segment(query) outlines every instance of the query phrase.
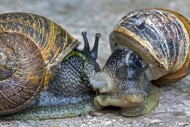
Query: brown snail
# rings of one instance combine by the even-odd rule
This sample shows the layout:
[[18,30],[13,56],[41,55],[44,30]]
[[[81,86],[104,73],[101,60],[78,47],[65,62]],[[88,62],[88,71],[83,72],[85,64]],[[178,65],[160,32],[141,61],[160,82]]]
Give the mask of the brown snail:
[[122,18],[111,33],[110,36],[110,45],[113,52],[106,63],[101,72],[97,73],[96,80],[105,81],[105,84],[98,88],[99,92],[103,93],[95,97],[95,104],[101,108],[107,106],[116,106],[121,107],[121,114],[125,116],[136,116],[148,113],[157,105],[158,101],[158,92],[157,87],[152,84],[158,84],[158,85],[171,83],[179,80],[186,76],[190,72],[189,68],[190,54],[189,35],[190,37],[190,24],[189,20],[180,14],[176,12],[170,10],[162,9],[143,9],[141,10],[137,10],[127,14]]
[[[21,118],[30,119],[62,118],[62,117],[79,115],[93,110],[93,100],[95,93],[91,90],[90,85],[91,80],[95,73],[99,70],[99,66],[96,62],[98,50],[98,43],[100,35],[97,33],[94,47],[90,52],[90,50],[85,31],[82,33],[84,38],[85,46],[83,50],[76,49],[80,42],[75,39],[66,31],[58,25],[46,18],[35,14],[25,13],[7,13],[0,15],[0,116],[4,116],[1,118],[10,118],[8,117],[19,119]],[[13,115],[11,114],[18,112],[17,114]],[[25,107],[29,108],[24,109]]]

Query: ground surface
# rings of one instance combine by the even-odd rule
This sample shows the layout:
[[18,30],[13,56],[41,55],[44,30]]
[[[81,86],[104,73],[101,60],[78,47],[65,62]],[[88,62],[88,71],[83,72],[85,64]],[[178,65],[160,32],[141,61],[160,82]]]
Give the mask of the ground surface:
[[[94,36],[96,32],[100,32],[102,35],[100,42],[99,53],[99,58],[98,60],[102,67],[110,54],[110,50],[108,42],[108,36],[119,19],[126,13],[133,10],[143,8],[147,8],[160,7],[174,10],[179,12],[187,17],[190,17],[190,10],[189,8],[190,4],[190,0],[161,0],[157,1],[149,0],[104,0],[82,0],[40,0],[42,1],[34,0],[0,0],[0,13],[20,11],[25,12],[30,12],[39,14],[49,18],[61,25],[75,37],[81,41],[83,41],[80,33],[84,30],[88,32],[88,36],[92,45],[94,41]],[[117,110],[107,110],[103,112],[103,115],[99,116],[92,116],[88,115],[81,118],[81,117],[62,119],[39,121],[0,121],[0,126],[11,127],[62,127],[66,126],[71,127],[79,126],[84,127],[99,127],[103,126],[124,127],[180,127],[186,127],[190,126],[190,76],[177,83],[168,86],[164,86],[160,88],[160,101],[158,107],[148,115],[139,117],[131,118],[120,117]]]

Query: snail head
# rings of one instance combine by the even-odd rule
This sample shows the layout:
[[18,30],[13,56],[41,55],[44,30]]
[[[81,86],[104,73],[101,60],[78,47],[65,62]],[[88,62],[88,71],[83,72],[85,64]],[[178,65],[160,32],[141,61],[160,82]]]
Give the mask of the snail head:
[[[150,97],[150,89],[151,85],[147,77],[146,72],[149,67],[149,64],[145,65],[139,57],[132,51],[128,49],[116,49],[112,54],[106,63],[104,67],[100,72],[96,74],[96,80],[105,81],[106,85],[102,86],[97,86],[95,83],[94,86],[100,93],[95,99],[95,104],[99,106],[101,108],[107,106],[113,106],[120,107],[122,115],[129,116],[135,116],[143,114],[147,111],[147,101],[149,101]],[[148,107],[148,111],[149,110],[150,107]]]

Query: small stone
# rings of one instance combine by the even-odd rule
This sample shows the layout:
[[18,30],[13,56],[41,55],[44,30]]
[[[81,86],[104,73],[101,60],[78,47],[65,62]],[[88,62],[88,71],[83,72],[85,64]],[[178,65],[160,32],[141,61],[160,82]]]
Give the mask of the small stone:
[[105,125],[109,125],[113,123],[110,121],[108,121],[103,124]]
[[162,120],[158,119],[153,119],[155,120],[152,120],[148,123],[162,123]]
[[177,124],[181,127],[186,127],[190,124],[188,123],[179,123]]

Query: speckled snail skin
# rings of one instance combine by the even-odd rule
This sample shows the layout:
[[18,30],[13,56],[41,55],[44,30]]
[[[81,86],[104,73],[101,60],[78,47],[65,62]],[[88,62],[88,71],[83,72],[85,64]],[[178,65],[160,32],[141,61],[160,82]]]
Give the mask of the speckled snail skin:
[[102,70],[96,74],[96,80],[105,81],[105,85],[98,89],[100,93],[95,99],[95,104],[102,108],[106,106],[116,106],[121,107],[121,114],[125,116],[136,116],[145,114],[151,111],[157,105],[158,101],[158,92],[157,88],[154,84],[160,85],[169,83],[177,81],[181,79],[186,76],[190,72],[189,65],[190,58],[189,45],[190,24],[189,20],[180,14],[176,12],[170,10],[160,9],[143,9],[141,10],[137,10],[127,14],[122,18],[111,33],[110,36],[110,45],[113,53],[109,58]]
[[[5,119],[36,119],[61,118],[71,116],[75,116],[95,110],[93,100],[95,96],[95,92],[92,89],[90,83],[93,79],[94,74],[100,69],[98,64],[96,63],[98,47],[98,43],[100,34],[96,34],[96,38],[94,48],[90,51],[88,42],[85,31],[83,34],[85,45],[83,50],[81,51],[76,48],[80,43],[71,36],[71,35],[58,25],[46,18],[35,14],[25,13],[7,13],[0,15],[0,118]],[[19,113],[12,114],[16,112]]]

